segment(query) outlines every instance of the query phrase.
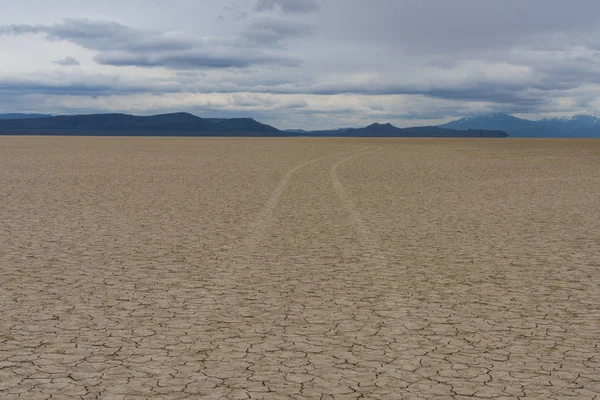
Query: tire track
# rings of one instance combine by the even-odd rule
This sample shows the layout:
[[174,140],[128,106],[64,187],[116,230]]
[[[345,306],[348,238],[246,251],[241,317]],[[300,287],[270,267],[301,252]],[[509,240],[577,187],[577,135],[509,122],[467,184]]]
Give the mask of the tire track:
[[277,186],[273,191],[249,229],[252,233],[241,242],[241,247],[245,249],[249,256],[254,251],[259,244],[266,236],[268,227],[273,218],[273,214],[289,182],[294,175],[303,168],[311,164],[330,158],[348,153],[353,151],[348,151],[332,154],[327,156],[321,157],[307,161],[289,170],[280,180]]
[[[239,326],[251,320],[240,317],[243,308],[245,316],[257,317],[251,303],[253,288],[258,278],[259,281],[266,267],[261,261],[257,249],[268,235],[269,228],[273,221],[275,211],[279,204],[282,196],[285,192],[291,179],[302,169],[310,165],[330,158],[337,157],[356,152],[356,148],[348,151],[343,151],[306,161],[287,171],[279,181],[273,190],[261,209],[247,228],[248,235],[242,238],[222,255],[213,270],[208,291],[212,291],[216,294],[211,300],[211,310],[206,316],[205,323],[219,327],[226,336],[235,336]],[[246,328],[252,328],[248,324]],[[222,322],[224,326],[219,326]]]
[[378,241],[359,211],[358,211],[354,202],[338,176],[338,168],[343,164],[356,158],[360,157],[380,151],[382,147],[368,151],[353,155],[336,162],[331,168],[329,172],[330,178],[336,193],[343,207],[348,213],[351,220],[359,236],[359,240],[371,256],[376,258],[385,264],[387,260],[380,247]]

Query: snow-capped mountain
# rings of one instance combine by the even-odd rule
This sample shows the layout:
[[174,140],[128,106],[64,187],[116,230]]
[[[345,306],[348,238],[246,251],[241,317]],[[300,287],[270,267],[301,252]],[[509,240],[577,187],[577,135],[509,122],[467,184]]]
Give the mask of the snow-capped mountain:
[[578,114],[580,115],[567,116],[563,117],[547,118],[542,119],[541,121],[556,122],[578,122],[588,124],[596,124],[600,123],[600,117],[595,115],[586,115]]
[[574,116],[555,118],[546,118],[540,121],[539,122],[549,127],[552,127],[561,131],[567,136],[574,137],[600,137],[600,117],[593,115],[574,115]]
[[470,129],[480,129],[501,130],[506,132],[512,137],[526,137],[541,136],[543,133],[536,122],[517,118],[511,115],[502,113],[496,113],[484,115],[466,117],[440,126],[446,128],[463,130]]
[[553,118],[545,118],[541,120],[541,122],[550,123],[564,126],[584,128],[583,127],[593,128],[596,127],[600,127],[600,117],[593,115],[573,115],[573,116]]
[[600,117],[589,115],[576,115],[568,117],[554,118],[547,118],[537,121],[517,118],[511,115],[502,113],[494,113],[485,115],[465,117],[439,126],[446,128],[462,130],[471,129],[478,129],[501,130],[506,132],[512,137],[600,137]]

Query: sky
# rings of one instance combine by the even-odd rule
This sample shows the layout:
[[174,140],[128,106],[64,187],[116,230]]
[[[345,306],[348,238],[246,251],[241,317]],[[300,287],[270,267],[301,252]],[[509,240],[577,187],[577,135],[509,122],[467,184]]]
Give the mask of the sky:
[[0,113],[27,112],[66,114],[121,112],[143,115],[183,111],[203,117],[251,117],[279,128],[327,129],[390,122],[397,126],[433,125],[470,115],[503,112],[530,119],[579,114],[600,114],[600,0],[117,0],[0,0]]

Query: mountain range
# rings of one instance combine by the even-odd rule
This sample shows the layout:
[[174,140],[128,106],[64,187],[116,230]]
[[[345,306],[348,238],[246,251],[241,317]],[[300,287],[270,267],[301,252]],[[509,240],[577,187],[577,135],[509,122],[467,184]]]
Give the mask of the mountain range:
[[305,136],[316,137],[321,136],[336,137],[487,137],[502,138],[508,136],[504,131],[476,129],[472,130],[458,130],[433,126],[409,128],[398,128],[390,124],[375,124],[362,128],[348,128],[326,131],[305,131],[301,130],[283,131],[249,118],[235,118],[227,119],[203,118],[187,113],[172,113],[152,116],[136,116],[125,114],[102,114],[55,116],[35,118],[20,117],[14,118],[0,118],[0,135],[35,135],[100,136],[273,136]]
[[316,131],[304,132],[303,136],[318,136],[341,137],[441,137],[466,137],[464,138],[472,137],[503,138],[508,136],[505,132],[498,130],[472,129],[459,130],[450,128],[432,126],[428,126],[405,128],[398,128],[389,123],[385,124],[375,123],[363,128],[345,128],[336,130]]
[[137,116],[125,114],[102,114],[54,116],[42,114],[0,114],[0,134],[17,135],[51,135],[140,136],[301,136],[316,137],[320,136],[333,137],[503,137],[544,138],[575,137],[587,138],[600,137],[600,117],[588,115],[576,115],[571,117],[547,118],[536,121],[518,118],[508,114],[496,113],[462,118],[442,125],[406,128],[399,128],[392,125],[375,123],[366,127],[310,131],[301,129],[287,130],[280,130],[250,118],[203,118],[187,113],[172,113],[150,116]]
[[589,138],[600,137],[600,117],[588,115],[576,115],[571,117],[551,118],[547,118],[536,121],[518,118],[511,115],[500,113],[479,116],[462,118],[439,126],[439,127],[461,130],[474,129],[501,130],[508,133],[510,137],[537,138],[556,138],[563,137],[567,138],[572,137]]

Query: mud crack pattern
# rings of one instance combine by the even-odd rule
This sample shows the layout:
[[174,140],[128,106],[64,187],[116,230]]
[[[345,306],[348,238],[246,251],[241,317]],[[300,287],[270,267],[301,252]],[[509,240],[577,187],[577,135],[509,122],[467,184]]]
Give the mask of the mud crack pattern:
[[0,138],[0,399],[453,399],[600,399],[600,141],[588,140],[250,139],[67,138]]

